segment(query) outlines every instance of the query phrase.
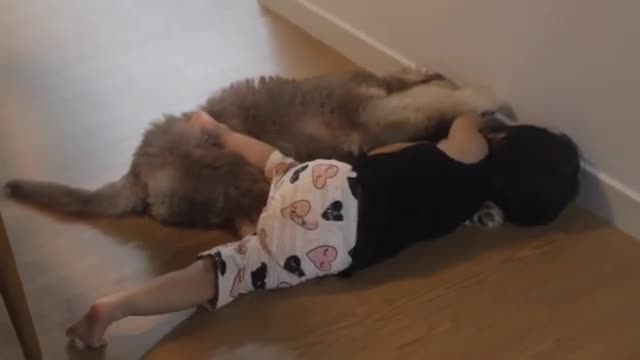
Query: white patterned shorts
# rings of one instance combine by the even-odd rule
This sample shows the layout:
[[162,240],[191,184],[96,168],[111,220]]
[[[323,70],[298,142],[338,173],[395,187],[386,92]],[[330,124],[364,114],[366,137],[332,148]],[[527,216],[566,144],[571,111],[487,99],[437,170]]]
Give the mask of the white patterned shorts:
[[265,169],[267,176],[272,178],[268,201],[258,221],[256,234],[247,237],[240,241],[215,247],[198,256],[213,256],[216,261],[218,272],[218,296],[216,309],[230,302],[237,296],[251,291],[292,286],[315,277],[338,273],[347,268],[351,262],[349,251],[355,246],[357,221],[357,202],[349,184],[356,175],[349,164],[333,160],[317,160],[300,164],[276,151],[270,156]]

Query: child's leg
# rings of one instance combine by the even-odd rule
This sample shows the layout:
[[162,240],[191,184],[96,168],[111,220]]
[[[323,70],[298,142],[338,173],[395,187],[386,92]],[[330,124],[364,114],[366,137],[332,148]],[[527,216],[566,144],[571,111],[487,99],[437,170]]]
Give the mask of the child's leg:
[[108,327],[114,322],[129,316],[139,316],[163,314],[187,309],[202,304],[217,297],[217,275],[215,261],[208,255],[185,269],[163,275],[139,288],[105,297],[97,301],[81,319],[67,330],[67,335],[71,338],[77,339],[91,347],[98,347],[105,344],[104,335]]
[[191,122],[195,125],[211,132],[217,133],[225,147],[230,150],[239,154],[246,159],[249,163],[258,168],[264,169],[270,156],[277,149],[263,142],[249,136],[235,132],[225,125],[218,122],[206,113],[201,111],[196,113],[192,117]]

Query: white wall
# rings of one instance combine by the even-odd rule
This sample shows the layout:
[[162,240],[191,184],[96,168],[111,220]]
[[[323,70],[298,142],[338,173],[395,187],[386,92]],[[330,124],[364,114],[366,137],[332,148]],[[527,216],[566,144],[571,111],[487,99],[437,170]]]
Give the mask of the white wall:
[[[515,108],[522,121],[552,126],[567,133],[578,142],[586,160],[593,166],[586,197],[588,205],[636,235],[640,235],[640,208],[628,201],[640,201],[640,168],[638,138],[640,131],[640,90],[640,1],[633,0],[367,0],[260,0],[266,5],[364,66],[376,71],[388,70],[402,63],[414,63],[443,72],[464,83],[489,85]],[[597,190],[593,186],[605,186],[604,194],[592,194]],[[619,198],[628,202],[623,205],[610,204]]]

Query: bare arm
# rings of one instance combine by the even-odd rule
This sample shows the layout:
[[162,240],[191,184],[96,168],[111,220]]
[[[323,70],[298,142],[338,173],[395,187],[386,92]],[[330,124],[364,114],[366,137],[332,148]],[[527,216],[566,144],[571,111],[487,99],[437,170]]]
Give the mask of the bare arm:
[[249,136],[235,132],[222,123],[220,123],[204,112],[196,112],[191,119],[192,124],[206,130],[214,133],[218,135],[224,147],[240,155],[251,164],[257,168],[264,169],[271,154],[277,149],[263,142]]
[[265,169],[266,163],[270,156],[277,149],[269,145],[254,138],[232,131],[230,131],[221,137],[224,146],[228,149],[239,154],[252,165],[260,169]]
[[488,154],[488,145],[486,140],[480,131],[483,121],[482,117],[475,114],[467,114],[459,117],[454,121],[449,132],[448,137],[437,144],[439,148],[452,158],[461,162],[470,164],[478,162]]
[[[488,146],[484,137],[479,130],[484,120],[480,116],[473,114],[459,116],[453,123],[447,138],[436,145],[449,156],[454,159],[466,163],[474,163],[485,157],[488,151]],[[395,143],[377,148],[369,152],[370,155],[382,154],[396,152],[417,144],[425,142],[405,142],[403,143]]]

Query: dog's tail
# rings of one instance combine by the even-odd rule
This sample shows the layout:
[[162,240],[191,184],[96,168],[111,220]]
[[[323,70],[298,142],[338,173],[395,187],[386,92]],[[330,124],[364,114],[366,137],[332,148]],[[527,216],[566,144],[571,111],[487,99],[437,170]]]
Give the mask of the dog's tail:
[[13,180],[4,185],[9,196],[17,200],[70,215],[79,216],[101,216],[110,217],[126,215],[142,210],[145,200],[145,195],[141,188],[127,175],[119,180],[109,183],[93,191],[76,188],[56,183],[27,180]]

